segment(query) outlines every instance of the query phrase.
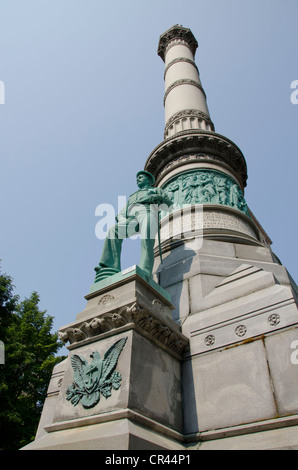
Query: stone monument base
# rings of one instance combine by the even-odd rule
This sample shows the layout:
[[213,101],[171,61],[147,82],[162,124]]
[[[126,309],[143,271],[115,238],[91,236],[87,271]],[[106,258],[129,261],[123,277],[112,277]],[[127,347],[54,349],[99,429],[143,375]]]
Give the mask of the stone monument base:
[[[35,441],[22,449],[26,450],[151,450],[183,451],[200,450],[274,450],[298,449],[298,434],[297,365],[291,362],[298,336],[296,297],[294,286],[281,265],[269,261],[269,249],[234,245],[239,257],[232,257],[231,244],[206,240],[198,252],[190,249],[197,247],[194,241],[165,257],[160,277],[167,291],[136,267],[95,283],[86,297],[87,305],[74,322],[61,328],[61,335],[69,344],[70,356],[54,368]],[[106,363],[108,351],[116,351],[120,352],[114,361],[115,367],[106,381],[97,387],[90,382],[97,354]],[[85,389],[76,374],[77,357],[86,362]],[[259,260],[244,260],[247,254],[254,254]],[[215,266],[217,275],[213,282],[209,280]],[[191,276],[180,280],[173,276],[173,271],[182,276]],[[176,279],[176,285],[167,285],[167,279]],[[188,252],[191,256],[191,265],[184,258]],[[171,302],[170,294],[177,306],[175,310]],[[223,275],[218,279],[218,265]],[[216,248],[223,256],[215,256]],[[181,283],[190,285],[182,289]],[[207,255],[211,247],[213,255]],[[171,269],[171,277],[166,274]]]
[[190,347],[183,360],[182,386],[184,409],[184,431],[185,443],[190,442],[194,448],[199,450],[226,449],[298,449],[298,312],[297,308],[298,290],[290,275],[268,246],[232,242],[229,234],[225,241],[216,239],[190,239],[163,253],[163,266],[161,270],[157,256],[155,269],[158,273],[160,283],[169,293],[176,308],[172,313],[176,322],[181,325],[182,333],[189,339]]
[[168,294],[157,284],[146,276],[137,266],[93,285],[88,295],[86,308],[77,317],[76,321],[60,329],[62,339],[70,342],[68,358],[54,368],[35,441],[22,449],[27,450],[85,450],[89,449],[114,450],[184,449],[181,386],[181,360],[188,347],[188,339],[182,335],[180,328],[171,318],[172,305]]

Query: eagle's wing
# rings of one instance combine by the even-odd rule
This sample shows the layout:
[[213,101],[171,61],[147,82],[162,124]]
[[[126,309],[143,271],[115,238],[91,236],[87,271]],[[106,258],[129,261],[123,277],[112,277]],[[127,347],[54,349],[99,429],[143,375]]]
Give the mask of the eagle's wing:
[[85,368],[88,364],[86,360],[80,356],[78,355],[73,355],[71,358],[71,363],[73,370],[73,379],[75,383],[80,389],[84,389],[85,383],[84,379],[85,375]]
[[105,354],[104,356],[103,363],[103,367],[102,376],[100,382],[103,383],[108,377],[115,370],[120,354],[122,351],[127,340],[127,337],[125,337],[116,342],[115,344],[111,346]]

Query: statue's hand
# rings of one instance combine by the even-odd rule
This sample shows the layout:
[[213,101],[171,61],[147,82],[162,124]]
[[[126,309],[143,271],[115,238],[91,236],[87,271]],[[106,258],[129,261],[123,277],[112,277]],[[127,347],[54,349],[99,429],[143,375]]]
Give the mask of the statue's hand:
[[161,204],[163,201],[162,197],[159,195],[158,194],[154,194],[149,197],[150,201],[150,203],[157,204]]

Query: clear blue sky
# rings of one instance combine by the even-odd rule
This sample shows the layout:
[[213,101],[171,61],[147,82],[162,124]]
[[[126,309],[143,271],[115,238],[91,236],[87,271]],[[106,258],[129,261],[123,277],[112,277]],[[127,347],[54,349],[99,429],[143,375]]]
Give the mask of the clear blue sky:
[[[191,28],[199,43],[196,60],[207,96],[210,113],[217,132],[233,140],[243,150],[248,166],[248,184],[245,195],[249,206],[273,241],[273,249],[297,282],[297,154],[298,106],[291,103],[291,82],[298,79],[298,0],[158,0],[115,0],[111,2],[95,0],[0,0],[0,79],[5,85],[5,104],[0,106],[0,254],[2,270],[13,277],[17,293],[24,299],[35,289],[41,296],[41,307],[55,317],[54,329],[75,320],[75,315],[85,308],[85,297],[94,279],[94,267],[98,262],[103,243],[95,237],[95,207],[102,203],[116,204],[118,195],[128,195],[135,191],[135,174],[144,164],[149,154],[163,139],[164,117],[163,99],[164,87],[163,77],[164,65],[156,53],[159,35],[176,23]],[[124,246],[123,268],[138,263],[129,240]]]

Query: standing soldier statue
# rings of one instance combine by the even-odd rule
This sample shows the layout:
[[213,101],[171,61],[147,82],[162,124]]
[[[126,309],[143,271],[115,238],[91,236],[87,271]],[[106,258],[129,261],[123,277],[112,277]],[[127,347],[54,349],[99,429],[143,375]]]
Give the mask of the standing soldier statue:
[[139,171],[137,174],[137,184],[139,189],[129,197],[128,201],[124,209],[120,212],[116,218],[116,224],[109,229],[107,236],[105,240],[101,257],[99,264],[95,269],[96,272],[95,283],[109,276],[117,273],[121,271],[121,252],[123,240],[131,236],[139,233],[141,240],[141,255],[139,267],[151,278],[154,260],[154,248],[155,238],[159,228],[159,210],[169,210],[173,202],[161,188],[154,188],[155,179],[153,175],[146,171]]

